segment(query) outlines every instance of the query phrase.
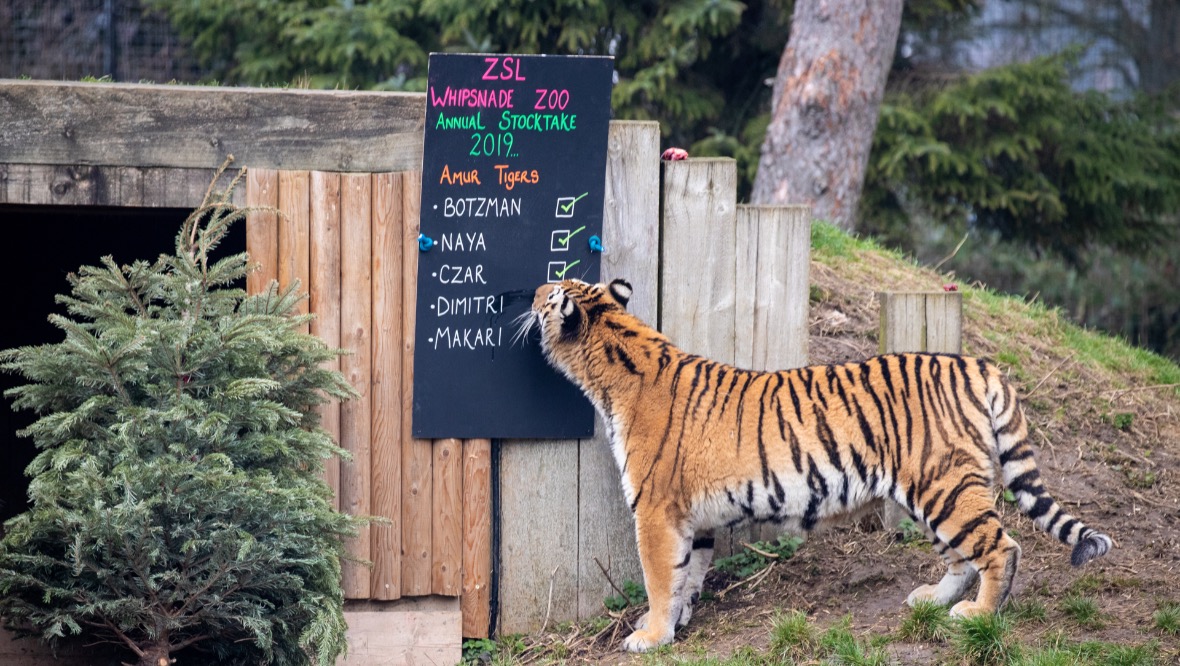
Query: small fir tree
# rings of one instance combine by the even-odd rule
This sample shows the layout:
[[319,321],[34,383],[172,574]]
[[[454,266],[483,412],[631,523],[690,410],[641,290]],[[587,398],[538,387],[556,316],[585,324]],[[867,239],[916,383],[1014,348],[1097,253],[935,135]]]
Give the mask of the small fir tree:
[[74,635],[125,646],[137,655],[139,665],[169,664],[173,652],[193,645],[225,663],[332,664],[344,649],[343,593],[340,584],[342,539],[355,533],[356,521],[331,509],[329,487],[320,478],[323,459],[341,452],[319,426],[314,407],[328,397],[344,399],[352,392],[342,376],[320,366],[340,353],[300,330],[309,317],[296,315],[299,285],[249,296],[239,287],[250,266],[244,253],[213,261],[209,255],[245,212],[229,203],[231,187],[214,193],[183,223],[173,255],[118,267],[110,257],[69,276],[70,294],[57,297],[69,314],[49,319],[65,333],[63,342],[1,352],[0,369],[21,374],[30,383],[7,392],[16,407],[35,411],[40,418],[20,435],[31,437],[41,452],[29,467],[31,509],[9,521],[0,548],[0,613],[7,628],[51,642]]

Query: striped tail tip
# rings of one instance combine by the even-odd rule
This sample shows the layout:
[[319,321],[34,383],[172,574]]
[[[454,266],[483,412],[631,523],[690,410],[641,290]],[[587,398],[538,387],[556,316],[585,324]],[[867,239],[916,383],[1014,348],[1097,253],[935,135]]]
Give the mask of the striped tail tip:
[[1112,540],[1107,535],[1096,532],[1094,532],[1077,543],[1072,551],[1071,560],[1072,566],[1077,567],[1091,560],[1104,555],[1112,548]]

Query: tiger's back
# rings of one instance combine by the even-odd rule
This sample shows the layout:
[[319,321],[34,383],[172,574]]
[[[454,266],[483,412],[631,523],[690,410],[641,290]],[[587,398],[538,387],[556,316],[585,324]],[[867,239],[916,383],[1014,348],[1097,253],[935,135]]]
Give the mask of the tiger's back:
[[1111,541],[1065,513],[1043,488],[1027,437],[1027,425],[1015,392],[996,366],[982,360],[952,355],[906,354],[880,356],[856,363],[773,372],[743,370],[685,352],[624,310],[631,288],[620,280],[608,286],[568,282],[539,288],[533,308],[547,359],[581,387],[598,409],[608,429],[625,494],[636,517],[637,536],[651,607],[643,626],[625,641],[626,648],[640,651],[670,641],[675,627],[687,622],[712,554],[712,528],[759,520],[801,533],[883,497],[897,502],[924,526],[949,569],[940,583],[917,588],[909,598],[951,603],[962,597],[978,577],[982,581],[976,600],[957,602],[951,613],[965,615],[996,610],[1008,596],[1021,549],[1003,530],[993,504],[992,490],[997,462],[1005,485],[1016,494],[1018,504],[1040,527],[1072,546],[1075,566],[1109,551]]

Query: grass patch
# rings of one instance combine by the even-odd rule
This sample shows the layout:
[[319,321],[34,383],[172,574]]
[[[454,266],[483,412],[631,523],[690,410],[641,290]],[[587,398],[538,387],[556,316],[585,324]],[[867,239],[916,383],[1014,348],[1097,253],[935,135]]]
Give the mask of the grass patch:
[[1066,596],[1061,602],[1060,606],[1065,616],[1072,620],[1085,629],[1099,629],[1105,626],[1105,618],[1094,599],[1090,597],[1074,593]]
[[1165,634],[1175,636],[1180,635],[1180,603],[1172,602],[1165,602],[1160,605],[1158,609],[1154,612],[1152,618],[1155,629]]
[[964,618],[957,623],[954,638],[955,649],[967,663],[977,666],[996,666],[1009,663],[1019,656],[1019,649],[1010,640],[1011,625],[1003,614],[985,613],[969,618]]
[[1047,610],[1043,603],[1035,599],[1028,598],[1011,600],[1004,612],[1013,622],[1020,623],[1043,623],[1047,622]]
[[770,656],[780,662],[785,661],[789,662],[803,659],[808,654],[814,650],[817,644],[815,633],[805,613],[799,610],[785,611],[779,610],[773,617],[770,635]]
[[829,663],[853,666],[885,666],[891,662],[889,656],[883,649],[871,645],[853,635],[850,628],[851,620],[850,616],[845,616],[840,623],[832,626],[819,637],[819,645],[822,652],[826,654]]
[[942,642],[950,638],[954,632],[954,625],[946,607],[931,601],[919,601],[911,608],[908,616],[902,622],[898,632],[900,637],[907,640],[928,640]]

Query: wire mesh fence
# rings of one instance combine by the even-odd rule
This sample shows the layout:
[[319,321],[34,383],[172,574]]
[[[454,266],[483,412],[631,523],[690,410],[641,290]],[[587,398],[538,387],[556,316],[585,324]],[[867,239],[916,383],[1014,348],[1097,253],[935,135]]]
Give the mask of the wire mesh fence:
[[139,0],[0,0],[0,78],[22,78],[68,80],[107,76],[116,81],[128,82],[147,81],[161,83],[173,81],[191,83],[201,79],[201,70],[163,14],[147,10]]

